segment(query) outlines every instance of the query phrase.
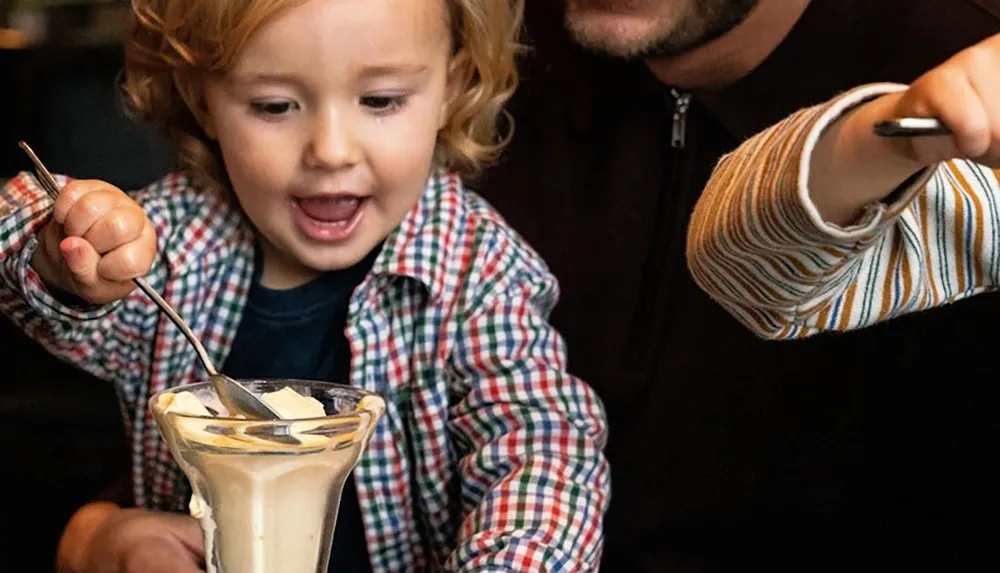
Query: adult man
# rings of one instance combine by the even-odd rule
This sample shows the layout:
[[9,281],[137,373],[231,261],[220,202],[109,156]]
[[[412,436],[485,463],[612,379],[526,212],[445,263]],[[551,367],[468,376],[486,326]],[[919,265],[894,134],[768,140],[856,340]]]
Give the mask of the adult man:
[[[563,294],[553,320],[567,339],[572,370],[593,384],[606,403],[611,421],[612,504],[607,519],[604,570],[638,573],[737,570],[903,570],[908,567],[982,569],[991,556],[990,526],[1000,514],[991,459],[999,437],[991,408],[997,394],[987,359],[994,343],[989,333],[1000,313],[1000,299],[995,294],[855,333],[786,343],[758,341],[700,292],[689,278],[683,254],[687,218],[714,162],[743,139],[800,107],[828,99],[842,89],[875,80],[909,81],[975,41],[1000,31],[1000,1],[987,0],[567,0],[566,7],[535,0],[528,5],[529,41],[534,48],[525,64],[525,78],[511,107],[517,132],[500,165],[487,172],[479,188],[538,249],[562,281]],[[928,366],[946,364],[950,378],[929,378]]]

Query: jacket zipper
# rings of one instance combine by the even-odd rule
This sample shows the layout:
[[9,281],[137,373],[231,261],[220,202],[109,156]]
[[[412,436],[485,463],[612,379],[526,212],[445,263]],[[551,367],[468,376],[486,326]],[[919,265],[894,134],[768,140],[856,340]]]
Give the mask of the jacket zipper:
[[[658,368],[655,360],[665,326],[657,328],[656,324],[661,319],[663,299],[669,296],[666,291],[673,283],[678,264],[684,265],[670,258],[676,252],[676,236],[679,220],[685,221],[679,225],[685,229],[688,209],[676,202],[685,200],[681,184],[685,180],[681,173],[688,160],[685,148],[691,95],[671,87],[669,97],[673,104],[673,110],[671,115],[670,140],[671,149],[665,149],[663,160],[669,168],[668,175],[664,180],[667,186],[655,208],[659,214],[654,224],[653,238],[642,275],[642,282],[637,300],[637,310],[630,334],[629,357],[632,366],[648,376]],[[683,261],[683,246],[678,257]],[[670,105],[665,96],[663,105]]]
[[687,112],[690,105],[691,98],[690,94],[680,92],[677,89],[671,88],[670,93],[674,101],[674,109],[672,117],[671,144],[674,149],[684,149],[686,141],[687,117]]

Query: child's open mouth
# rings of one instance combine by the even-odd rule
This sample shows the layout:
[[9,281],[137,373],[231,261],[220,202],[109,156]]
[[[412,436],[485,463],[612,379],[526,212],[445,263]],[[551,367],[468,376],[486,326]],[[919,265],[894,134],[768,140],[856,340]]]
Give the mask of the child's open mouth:
[[297,226],[306,236],[317,241],[332,242],[342,241],[350,237],[357,229],[364,213],[364,208],[367,198],[350,195],[326,195],[315,197],[293,199],[293,217]]

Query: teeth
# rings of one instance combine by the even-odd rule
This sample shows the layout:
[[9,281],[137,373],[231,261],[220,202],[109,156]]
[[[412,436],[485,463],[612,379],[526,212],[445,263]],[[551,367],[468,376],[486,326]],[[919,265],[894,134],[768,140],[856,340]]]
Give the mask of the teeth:
[[355,204],[359,202],[359,198],[345,197],[338,197],[336,198],[323,198],[314,200],[312,201],[321,202],[327,204],[342,204],[346,205],[351,204]]

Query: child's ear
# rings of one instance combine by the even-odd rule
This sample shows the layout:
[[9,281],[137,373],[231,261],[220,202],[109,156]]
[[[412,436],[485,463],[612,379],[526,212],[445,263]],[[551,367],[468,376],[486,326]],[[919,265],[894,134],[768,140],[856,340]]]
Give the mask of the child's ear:
[[438,130],[444,129],[450,118],[454,103],[459,98],[466,87],[470,76],[472,63],[465,50],[461,50],[452,56],[449,62],[446,83],[446,88],[439,115]]
[[214,141],[217,137],[217,131],[214,120],[206,103],[205,93],[206,83],[203,78],[182,77],[175,74],[175,85],[185,104],[207,136]]

